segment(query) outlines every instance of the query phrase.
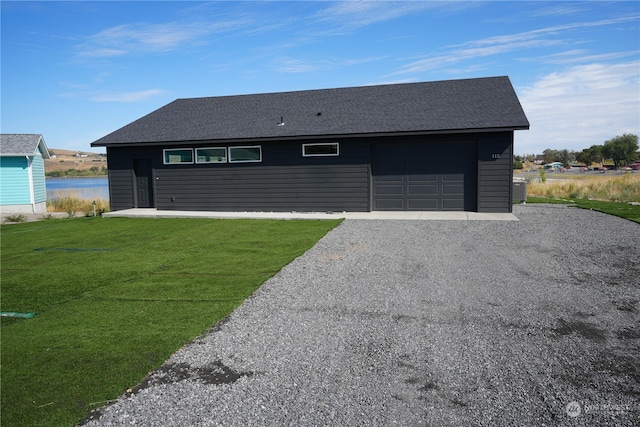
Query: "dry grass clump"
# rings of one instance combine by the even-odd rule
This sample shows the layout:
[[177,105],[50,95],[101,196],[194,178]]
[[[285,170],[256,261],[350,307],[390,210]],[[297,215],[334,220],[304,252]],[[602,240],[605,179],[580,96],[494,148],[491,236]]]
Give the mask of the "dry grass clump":
[[96,215],[109,211],[110,207],[108,199],[97,197],[87,198],[81,197],[79,192],[72,190],[62,190],[57,192],[47,200],[47,210],[50,212],[65,212],[71,217],[81,213],[85,216],[93,216],[94,210],[93,202],[95,201],[95,211]]
[[581,199],[620,202],[640,202],[640,174],[625,173],[624,175],[604,176],[580,176],[579,179],[565,179],[553,181],[549,181],[545,183],[530,183],[527,188],[527,192],[528,196],[536,197]]

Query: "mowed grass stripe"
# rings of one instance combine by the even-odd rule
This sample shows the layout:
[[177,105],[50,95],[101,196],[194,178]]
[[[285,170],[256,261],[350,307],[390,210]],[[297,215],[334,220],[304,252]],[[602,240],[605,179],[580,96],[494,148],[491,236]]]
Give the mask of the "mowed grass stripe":
[[295,258],[303,253],[340,222],[336,221],[274,221],[177,219],[79,218],[10,225],[1,227],[2,311],[37,312],[33,319],[2,318],[1,357],[2,425],[75,425],[92,409],[112,399],[141,381],[148,372],[157,368],[174,352],[226,316],[266,280]]

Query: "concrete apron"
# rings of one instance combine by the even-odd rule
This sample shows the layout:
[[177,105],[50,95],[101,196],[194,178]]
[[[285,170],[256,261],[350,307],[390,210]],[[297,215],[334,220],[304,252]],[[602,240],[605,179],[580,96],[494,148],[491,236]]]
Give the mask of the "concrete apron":
[[396,220],[463,220],[518,221],[517,217],[511,213],[448,212],[395,211],[353,212],[330,212],[326,213],[316,212],[215,212],[193,211],[162,211],[152,208],[136,208],[104,213],[101,215],[106,218],[115,217],[167,218],[201,218],[224,219],[279,219],[284,220],[297,219],[316,220],[347,219],[379,220],[383,219]]

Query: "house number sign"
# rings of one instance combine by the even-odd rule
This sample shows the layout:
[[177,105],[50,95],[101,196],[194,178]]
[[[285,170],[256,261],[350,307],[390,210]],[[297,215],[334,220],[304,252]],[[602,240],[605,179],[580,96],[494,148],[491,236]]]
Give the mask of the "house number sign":
[[497,153],[498,154],[492,154],[492,159],[499,159],[501,158],[501,154]]

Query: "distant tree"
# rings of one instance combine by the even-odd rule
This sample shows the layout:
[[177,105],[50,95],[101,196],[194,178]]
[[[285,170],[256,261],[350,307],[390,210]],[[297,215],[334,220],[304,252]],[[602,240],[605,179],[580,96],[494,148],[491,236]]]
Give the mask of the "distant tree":
[[571,152],[566,149],[565,149],[560,152],[560,160],[558,160],[558,161],[562,162],[564,167],[569,167],[572,162],[575,161],[575,152],[571,151]]
[[551,149],[546,149],[543,151],[544,159],[544,163],[547,163],[558,162],[562,161],[562,154],[560,151]]
[[514,158],[513,165],[513,169],[522,169],[524,168],[523,164],[523,160],[522,156],[518,155],[517,154]]
[[578,162],[582,163],[587,167],[591,166],[593,162],[590,150],[589,149],[585,149],[583,150],[577,154],[576,159]]
[[588,150],[590,151],[591,155],[592,162],[597,163],[602,163],[604,159],[603,158],[603,145],[592,145]]
[[594,163],[602,163],[602,150],[603,146],[599,145],[594,145],[589,148],[587,148],[576,154],[576,160],[584,164],[588,167]]
[[610,158],[615,162],[616,167],[620,167],[635,160],[637,149],[638,151],[638,136],[631,134],[622,134],[605,142],[602,152],[606,158]]

